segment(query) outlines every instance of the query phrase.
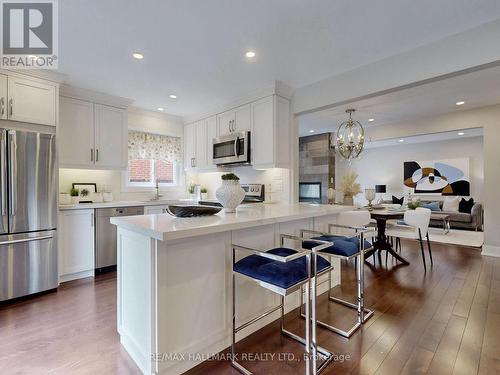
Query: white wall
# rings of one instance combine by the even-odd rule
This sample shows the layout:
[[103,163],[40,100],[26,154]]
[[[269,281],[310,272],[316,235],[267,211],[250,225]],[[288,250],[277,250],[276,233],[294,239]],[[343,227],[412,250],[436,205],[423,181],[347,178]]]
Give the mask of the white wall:
[[[261,184],[265,184],[266,196],[266,201],[271,202],[289,202],[289,169],[274,168],[263,170],[256,170],[249,166],[247,167],[238,167],[224,173],[232,172],[239,176],[242,184],[252,183]],[[209,199],[215,198],[215,191],[221,184],[221,176],[224,172],[214,172],[210,173],[205,173],[186,175],[186,185],[191,182],[199,184],[203,187],[207,187]]]
[[[99,191],[110,190],[113,194],[115,200],[140,200],[149,199],[152,195],[154,190],[138,192],[131,192],[123,191],[122,186],[122,171],[107,171],[75,169],[59,169],[59,192],[69,192],[73,182],[96,182]],[[176,116],[135,108],[130,108],[128,112],[128,129],[178,137],[183,137],[183,123],[181,118]],[[161,192],[168,199],[173,199],[186,196],[184,185],[177,188],[169,188]],[[181,182],[185,182],[182,177]]]
[[[344,159],[338,158],[337,171],[337,176],[342,176],[347,169],[356,171],[359,175],[358,180],[363,189],[372,188],[377,184],[387,184],[387,192],[386,196],[389,200],[392,195],[401,196],[408,191],[403,187],[403,162],[408,161],[420,161],[460,158],[466,157],[470,159],[469,167],[471,186],[471,195],[475,201],[481,202],[484,179],[483,137],[473,137],[468,138],[413,144],[403,144],[394,146],[365,149],[361,158],[353,161],[350,166]],[[355,198],[356,203],[364,204],[368,203],[362,193]],[[337,182],[340,183],[340,177]]]
[[373,141],[394,138],[402,138],[414,135],[428,134],[482,127],[483,133],[484,182],[481,194],[484,206],[485,236],[485,244],[483,248],[483,254],[487,255],[500,256],[500,218],[500,201],[498,193],[500,184],[500,169],[499,165],[500,157],[500,105],[492,106],[453,113],[401,123],[384,126],[376,126],[370,129],[369,136]]

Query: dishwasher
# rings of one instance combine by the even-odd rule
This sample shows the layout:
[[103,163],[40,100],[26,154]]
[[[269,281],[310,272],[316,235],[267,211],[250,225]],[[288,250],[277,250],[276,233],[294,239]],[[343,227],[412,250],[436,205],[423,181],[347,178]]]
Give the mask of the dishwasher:
[[102,273],[116,269],[117,259],[117,231],[116,226],[110,223],[110,217],[144,215],[144,207],[140,206],[136,207],[104,208],[96,209],[96,213],[95,218],[96,222],[95,249],[95,269],[96,273]]

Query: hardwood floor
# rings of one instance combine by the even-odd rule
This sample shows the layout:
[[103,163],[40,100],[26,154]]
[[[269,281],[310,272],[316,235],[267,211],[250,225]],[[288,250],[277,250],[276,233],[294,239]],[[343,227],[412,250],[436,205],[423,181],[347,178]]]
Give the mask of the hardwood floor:
[[[419,251],[416,242],[403,242],[403,255],[412,263],[408,267],[398,267],[390,260],[387,266],[366,267],[366,305],[376,310],[375,316],[348,340],[318,327],[318,343],[338,355],[338,360],[328,366],[323,374],[489,374],[500,373],[500,259],[480,256],[479,250],[439,244],[433,244],[434,267],[424,274]],[[9,304],[0,305],[0,374],[138,374],[138,369],[125,351],[121,348],[116,330],[116,282],[114,273],[93,280],[89,279],[63,284],[57,292]],[[237,344],[238,353],[291,353],[297,356],[302,356],[302,346],[279,335],[278,323],[273,323]],[[303,374],[303,364],[296,361],[252,361],[244,363],[257,374]],[[327,303],[323,295],[320,299],[318,318],[346,327],[355,319],[353,311]],[[190,371],[190,375],[207,374],[240,374],[226,362],[209,361]],[[355,293],[353,264],[344,264],[343,269],[343,287],[335,289],[335,294],[352,299]],[[293,311],[286,318],[287,329],[302,334],[303,323]]]

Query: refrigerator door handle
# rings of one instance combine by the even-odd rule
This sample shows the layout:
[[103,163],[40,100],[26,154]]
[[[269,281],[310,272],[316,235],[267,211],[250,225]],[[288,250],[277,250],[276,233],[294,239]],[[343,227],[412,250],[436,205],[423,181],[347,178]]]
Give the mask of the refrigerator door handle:
[[55,238],[54,237],[51,233],[50,235],[45,235],[34,237],[29,237],[21,239],[8,240],[4,241],[0,241],[0,245],[8,245],[12,244],[30,242],[43,240]]
[[11,193],[10,202],[10,216],[16,216],[17,206],[16,183],[17,177],[17,171],[16,148],[17,147],[16,140],[16,135],[15,131],[9,131],[9,146],[10,158],[9,162],[10,180],[10,195]]
[[5,137],[6,133],[5,130],[1,130],[0,133],[0,196],[0,205],[1,205],[0,209],[2,217],[6,215],[6,210],[7,212],[6,206],[7,204],[6,199],[7,195],[6,186],[7,181],[6,154],[6,144]]

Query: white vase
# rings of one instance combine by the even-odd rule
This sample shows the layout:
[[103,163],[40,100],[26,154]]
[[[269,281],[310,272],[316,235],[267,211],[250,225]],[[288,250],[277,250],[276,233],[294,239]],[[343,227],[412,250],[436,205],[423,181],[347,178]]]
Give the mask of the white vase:
[[353,197],[344,196],[344,202],[343,200],[344,205],[348,205],[352,206],[354,205],[353,198]]
[[201,199],[204,200],[208,199],[208,193],[201,193]]
[[216,191],[216,196],[217,200],[221,203],[227,213],[231,213],[236,212],[236,208],[243,200],[245,196],[245,192],[240,185],[239,180],[223,180],[221,185]]

